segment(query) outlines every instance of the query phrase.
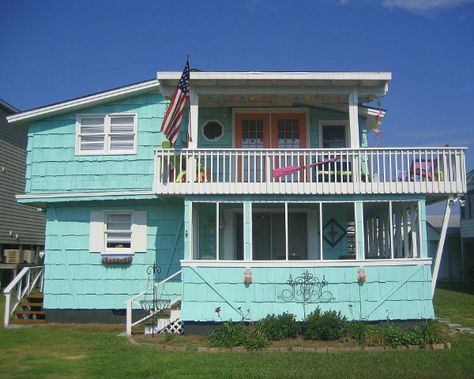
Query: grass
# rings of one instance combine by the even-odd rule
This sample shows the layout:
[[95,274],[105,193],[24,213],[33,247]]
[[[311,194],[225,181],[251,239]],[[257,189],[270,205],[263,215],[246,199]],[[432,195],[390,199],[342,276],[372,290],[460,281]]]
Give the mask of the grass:
[[439,282],[436,289],[434,303],[437,316],[448,319],[453,322],[455,322],[467,327],[474,327],[474,285],[470,284],[459,283]]
[[[46,325],[28,328],[10,329],[0,329],[0,378],[128,378],[132,377],[149,378],[241,378],[286,378],[290,377],[313,378],[335,378],[339,377],[362,378],[446,378],[471,378],[474,371],[474,337],[469,335],[452,334],[453,350],[431,350],[360,353],[224,353],[170,352],[158,350],[149,347],[132,345],[124,337],[118,337],[114,327],[102,332],[98,326]],[[444,289],[437,294],[437,306],[447,310],[446,317],[452,314],[448,305],[452,300],[447,290],[459,295],[454,289]],[[460,317],[470,318],[461,309],[455,308]],[[3,313],[3,295],[0,304]]]

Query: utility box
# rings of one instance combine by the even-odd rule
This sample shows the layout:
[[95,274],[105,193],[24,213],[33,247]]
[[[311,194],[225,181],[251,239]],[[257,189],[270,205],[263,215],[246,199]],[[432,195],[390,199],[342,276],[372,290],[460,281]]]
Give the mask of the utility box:
[[23,261],[21,262],[25,262],[29,264],[38,264],[39,262],[38,255],[36,251],[34,250],[24,250],[23,253]]
[[4,252],[5,259],[5,263],[10,264],[19,264],[23,262],[23,258],[21,253],[19,249],[5,249]]

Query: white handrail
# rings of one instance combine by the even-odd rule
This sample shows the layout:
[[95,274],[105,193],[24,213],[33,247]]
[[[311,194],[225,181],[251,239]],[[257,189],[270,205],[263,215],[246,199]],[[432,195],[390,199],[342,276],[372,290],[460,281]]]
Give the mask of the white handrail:
[[[8,327],[11,315],[13,314],[16,308],[24,296],[30,294],[39,281],[40,291],[42,290],[43,284],[44,266],[33,266],[31,267],[24,267],[20,272],[4,290],[5,298],[4,327]],[[12,304],[12,295],[16,298]]]
[[[453,194],[464,193],[466,189],[465,160],[465,147],[391,148],[324,148],[256,149],[236,148],[155,150],[155,191],[164,194],[335,194]],[[274,175],[276,169],[295,168],[284,175]]]
[[163,286],[169,281],[182,273],[182,269],[161,281],[160,282],[147,287],[146,289],[126,301],[126,334],[131,336],[132,327],[146,320],[152,316],[148,315],[135,322],[132,321],[133,303],[137,304],[139,303],[135,300],[148,292],[153,288],[158,288]]

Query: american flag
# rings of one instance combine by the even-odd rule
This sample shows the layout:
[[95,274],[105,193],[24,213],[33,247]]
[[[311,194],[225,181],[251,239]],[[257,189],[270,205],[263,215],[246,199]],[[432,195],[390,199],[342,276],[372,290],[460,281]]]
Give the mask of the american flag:
[[174,145],[175,145],[179,132],[180,125],[182,120],[184,107],[186,100],[189,96],[190,76],[189,61],[187,60],[180,80],[177,88],[173,94],[162,123],[161,130],[168,140]]

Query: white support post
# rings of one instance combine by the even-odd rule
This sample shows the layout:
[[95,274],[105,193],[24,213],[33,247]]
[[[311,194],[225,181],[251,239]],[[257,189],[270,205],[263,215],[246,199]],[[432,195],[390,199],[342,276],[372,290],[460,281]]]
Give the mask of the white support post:
[[[359,128],[358,99],[358,90],[355,86],[350,93],[348,98],[349,116],[349,131],[350,147],[357,150],[360,146]],[[353,179],[354,183],[360,183],[360,162],[358,154],[354,154],[352,163]]]
[[350,145],[351,148],[359,148],[360,146],[359,130],[358,109],[358,90],[355,86],[349,95],[348,101],[349,109],[349,123]]
[[216,223],[215,227],[216,237],[216,260],[220,260],[220,253],[219,249],[220,243],[220,227],[219,229],[220,220],[219,215],[220,217],[220,203],[218,202],[216,202]]
[[127,336],[131,336],[132,332],[132,300],[128,300],[126,304],[126,334]]
[[434,295],[440,266],[441,261],[442,257],[445,240],[447,232],[448,224],[450,216],[451,210],[455,202],[455,200],[451,197],[447,200],[446,204],[443,222],[441,230],[440,237],[436,253],[435,260],[435,265],[433,269],[432,280],[432,295]]
[[189,138],[190,138],[188,148],[192,149],[196,149],[198,146],[197,141],[198,143],[198,121],[199,103],[198,96],[192,87],[189,95],[190,103],[189,120],[188,124],[188,128]]
[[288,220],[288,202],[286,202],[284,203],[285,215],[285,255],[287,262],[289,259],[289,254],[288,245],[289,247],[288,240],[289,229]]

